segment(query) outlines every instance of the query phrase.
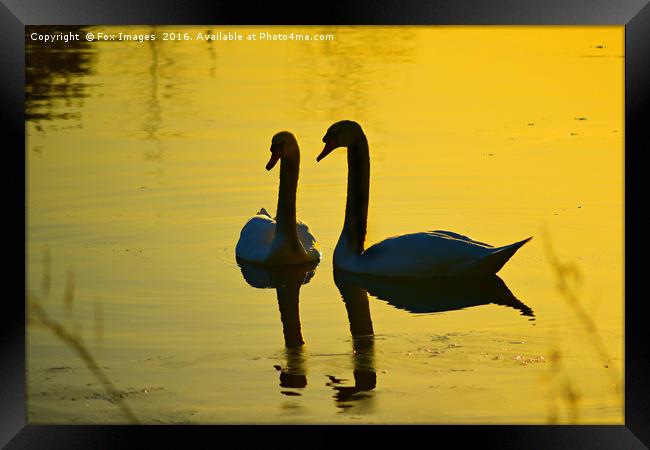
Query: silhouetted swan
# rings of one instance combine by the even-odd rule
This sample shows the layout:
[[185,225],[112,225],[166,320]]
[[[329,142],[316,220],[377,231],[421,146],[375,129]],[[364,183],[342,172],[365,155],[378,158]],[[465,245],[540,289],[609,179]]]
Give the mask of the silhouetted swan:
[[368,141],[359,123],[345,120],[335,123],[328,129],[323,139],[325,146],[317,158],[318,162],[337,147],[347,147],[348,171],[347,199],[344,226],[334,252],[334,266],[350,272],[389,276],[428,278],[440,276],[483,276],[496,274],[501,268],[518,249],[531,238],[509,245],[497,248],[462,235],[447,231],[428,231],[391,237],[364,250],[368,210],[370,169]]
[[275,221],[267,211],[263,208],[243,226],[235,250],[237,259],[268,265],[287,265],[300,264],[320,260],[321,255],[318,244],[306,224],[296,219],[296,195],[299,175],[300,153],[297,141],[292,133],[284,131],[272,136],[271,157],[265,168],[270,171],[280,159],[280,183]]

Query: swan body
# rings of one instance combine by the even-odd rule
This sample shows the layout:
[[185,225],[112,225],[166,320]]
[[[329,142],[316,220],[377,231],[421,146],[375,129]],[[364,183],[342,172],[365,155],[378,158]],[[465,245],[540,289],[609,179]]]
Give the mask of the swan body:
[[347,147],[348,159],[348,186],[344,226],[334,252],[334,267],[350,272],[382,276],[428,278],[435,277],[478,276],[487,276],[496,274],[518,249],[532,238],[501,247],[494,247],[454,232],[440,230],[406,234],[388,238],[365,249],[364,245],[367,225],[370,168],[368,142],[359,124],[352,121],[342,121],[334,124],[329,128],[323,140],[325,147],[317,159],[318,162],[337,147]]
[[496,274],[508,260],[529,238],[511,245],[495,248],[488,244],[483,244],[452,232],[438,230],[434,231],[407,234],[391,237],[369,247],[360,254],[348,251],[344,241],[335,251],[336,266],[347,271],[382,276],[427,278],[453,276],[484,276]]
[[283,131],[274,135],[271,147],[271,158],[266,167],[269,171],[280,159],[280,184],[276,217],[274,218],[263,208],[254,216],[248,220],[242,229],[235,250],[237,259],[249,262],[273,266],[302,264],[320,260],[321,254],[317,241],[307,225],[296,218],[296,196],[299,172],[300,154],[297,142],[293,134]]
[[[265,264],[269,259],[270,255],[275,254],[281,251],[283,247],[287,246],[287,240],[282,235],[276,239],[276,219],[275,221],[263,207],[257,214],[249,219],[241,230],[240,237],[236,247],[236,256],[245,261],[261,264]],[[316,261],[320,259],[321,255],[319,247],[315,237],[311,232],[307,224],[297,219],[296,224],[298,238],[308,257],[308,261]]]

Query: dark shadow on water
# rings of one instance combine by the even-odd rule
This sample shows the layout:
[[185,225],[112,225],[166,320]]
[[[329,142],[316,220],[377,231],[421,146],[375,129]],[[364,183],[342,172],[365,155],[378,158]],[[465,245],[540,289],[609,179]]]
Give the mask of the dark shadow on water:
[[[238,264],[245,280],[250,286],[260,289],[274,288],[276,292],[284,336],[286,362],[285,367],[274,366],[280,373],[280,386],[286,388],[303,388],[307,386],[306,369],[306,356],[304,350],[304,340],[302,335],[299,311],[299,297],[301,285],[309,283],[312,278],[318,262],[300,265],[277,267],[271,267],[253,264],[238,260]],[[281,391],[285,395],[294,396],[302,394],[295,391]]]
[[477,306],[491,304],[500,305],[516,309],[524,316],[534,320],[534,313],[532,309],[514,296],[502,279],[497,276],[464,278],[445,278],[423,279],[384,277],[351,273],[335,269],[334,274],[337,286],[356,286],[367,291],[372,296],[385,301],[395,307],[413,313],[436,313],[457,310]]
[[[88,89],[90,85],[85,78],[94,72],[96,61],[96,49],[94,44],[84,39],[87,27],[79,26],[27,26],[25,37],[25,106],[26,120],[37,123],[43,120],[64,119],[73,119],[80,120],[80,111],[84,99],[89,96]],[[47,44],[31,38],[32,33],[55,35],[73,33],[78,33],[81,39],[77,41],[55,41]]]

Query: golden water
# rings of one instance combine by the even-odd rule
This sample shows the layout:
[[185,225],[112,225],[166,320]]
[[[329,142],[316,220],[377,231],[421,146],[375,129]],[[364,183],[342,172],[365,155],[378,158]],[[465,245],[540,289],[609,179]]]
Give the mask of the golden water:
[[[49,314],[82,340],[142,423],[623,423],[623,396],[613,385],[623,377],[623,287],[624,27],[259,27],[213,27],[210,32],[332,34],[331,41],[162,41],[163,32],[202,33],[210,27],[91,27],[80,31],[156,34],[156,41],[38,44],[27,40],[27,286]],[[341,119],[354,119],[364,127],[372,153],[368,244],[398,233],[448,229],[497,246],[534,236],[498,274],[516,297],[534,311],[534,321],[515,308],[483,302],[466,308],[425,307],[422,313],[370,295],[369,314],[375,338],[353,339],[346,305],[333,279],[332,253],[343,222],[347,167],[343,149],[316,164],[326,127]],[[275,212],[279,171],[264,171],[272,135],[280,129],[294,132],[302,149],[298,212],[320,241],[324,255],[311,280],[300,289],[299,315],[305,346],[300,350],[286,350],[276,290],[251,287],[234,261],[234,247],[244,222],[262,207]],[[81,359],[54,334],[34,321],[27,329],[28,420],[32,423],[120,423],[126,420]],[[575,293],[586,316],[579,316],[560,290],[543,246],[545,233],[561,261],[580,267]],[[376,384],[355,380],[354,369],[376,378]],[[600,341],[612,359],[605,362],[597,350]],[[585,332],[586,319],[594,322],[598,335]]]

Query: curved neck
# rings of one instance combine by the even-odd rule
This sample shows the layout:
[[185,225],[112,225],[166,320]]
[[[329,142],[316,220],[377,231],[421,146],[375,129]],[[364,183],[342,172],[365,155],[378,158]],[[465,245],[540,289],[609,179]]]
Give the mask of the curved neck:
[[280,182],[276,215],[276,228],[275,235],[277,236],[281,234],[292,239],[298,240],[296,225],[296,197],[299,174],[300,156],[298,152],[282,157],[280,164]]
[[337,245],[345,246],[345,250],[358,254],[363,253],[367,227],[367,221],[369,197],[370,164],[368,143],[366,136],[362,134],[348,149],[347,155],[348,161],[348,173],[347,196],[344,226]]

